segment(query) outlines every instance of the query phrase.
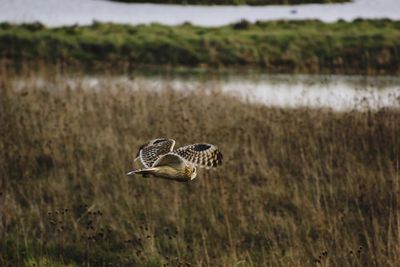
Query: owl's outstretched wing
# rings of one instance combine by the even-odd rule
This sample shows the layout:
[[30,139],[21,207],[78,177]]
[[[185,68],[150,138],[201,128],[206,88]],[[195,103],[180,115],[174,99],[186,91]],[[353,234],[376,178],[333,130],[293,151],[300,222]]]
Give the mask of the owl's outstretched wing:
[[185,162],[185,160],[180,156],[176,154],[172,153],[168,153],[159,157],[154,163],[151,167],[168,166],[178,168],[182,168],[182,166],[186,165]]
[[222,164],[223,158],[222,154],[219,149],[215,146],[211,144],[204,144],[200,143],[198,144],[194,144],[181,147],[177,149],[172,152],[180,156],[187,161],[200,167],[210,168],[211,167],[216,167]]
[[175,142],[173,139],[159,138],[153,140],[146,144],[142,145],[139,149],[137,156],[138,157],[145,168],[150,168],[158,158],[172,151],[175,144]]

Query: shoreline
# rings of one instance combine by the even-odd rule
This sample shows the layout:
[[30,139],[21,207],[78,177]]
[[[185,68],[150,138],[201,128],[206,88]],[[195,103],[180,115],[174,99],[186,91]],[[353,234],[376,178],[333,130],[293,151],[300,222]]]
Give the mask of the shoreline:
[[328,4],[345,3],[349,3],[354,0],[221,0],[217,1],[207,0],[145,0],[147,1],[139,0],[109,0],[113,2],[126,3],[146,3],[169,4],[194,5],[216,6],[223,5],[246,6],[246,5],[251,6],[257,6],[280,5],[284,6],[293,5],[319,4]]

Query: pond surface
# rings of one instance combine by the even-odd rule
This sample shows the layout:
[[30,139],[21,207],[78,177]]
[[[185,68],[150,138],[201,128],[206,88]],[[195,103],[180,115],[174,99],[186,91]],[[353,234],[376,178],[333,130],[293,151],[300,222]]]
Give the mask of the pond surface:
[[[318,108],[329,108],[337,111],[377,109],[387,107],[400,109],[400,77],[383,76],[308,75],[285,75],[249,73],[233,73],[211,74],[206,73],[198,74],[185,73],[146,75],[140,74],[111,76],[113,75],[69,76],[60,78],[72,89],[79,87],[90,90],[106,90],[122,88],[136,90],[162,90],[167,88],[180,91],[197,90],[204,90],[217,91],[235,96],[245,101],[253,103],[259,103],[269,106],[289,108],[303,107]],[[25,88],[36,82],[41,87],[57,88],[59,80],[48,81],[34,77],[33,80],[19,79],[16,83],[16,88]]]
[[400,19],[400,0],[354,0],[348,3],[338,4],[317,4],[282,6],[202,6],[180,5],[146,4],[134,4],[113,2],[104,0],[0,0],[0,22],[26,23],[38,21],[50,26],[57,26],[77,24],[90,24],[94,21],[135,24],[145,24],[155,22],[170,25],[180,24],[186,22],[204,26],[218,26],[236,22],[243,19],[253,22],[260,20],[268,20],[287,19],[291,20],[306,19],[317,19],[328,22],[332,22],[339,19],[350,20],[358,18],[381,18]]
[[324,107],[336,110],[348,110],[355,109],[359,110],[370,109],[375,109],[385,107],[396,107],[400,108],[400,77],[372,77],[333,75],[328,76],[320,75],[277,75],[255,74],[230,74],[223,76],[205,77],[201,78],[197,77],[171,77],[167,79],[164,77],[138,78],[138,81],[149,85],[156,86],[168,84],[172,88],[179,90],[191,90],[204,87],[213,90],[220,90],[225,93],[236,95],[250,102],[262,103],[269,106],[286,107],[304,107],[319,108]]

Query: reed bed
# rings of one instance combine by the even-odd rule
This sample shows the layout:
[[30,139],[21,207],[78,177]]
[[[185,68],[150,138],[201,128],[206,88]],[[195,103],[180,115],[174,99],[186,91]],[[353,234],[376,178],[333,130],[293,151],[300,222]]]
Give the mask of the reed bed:
[[253,68],[272,73],[329,73],[356,74],[400,74],[400,22],[386,19],[369,20],[357,19],[350,22],[342,21],[328,23],[312,20],[290,21],[271,21],[251,23],[245,20],[219,27],[201,27],[186,23],[175,26],[168,26],[157,24],[130,26],[126,25],[95,22],[91,25],[85,26],[74,25],[54,28],[47,27],[39,23],[19,24],[0,23],[0,64],[7,64],[14,67],[41,61],[47,64],[94,68],[112,69],[116,66],[130,70],[156,66],[206,69]]
[[[252,104],[207,88],[192,91],[178,92],[166,87],[161,90],[133,89],[107,83],[107,78],[94,90],[82,84],[72,88],[62,74],[44,77],[48,82],[43,84],[33,82],[17,87],[15,82],[22,77],[3,72],[0,76],[0,204],[0,266],[397,266],[400,261],[400,212],[399,208],[400,114],[398,110],[334,112],[322,109],[281,109]],[[179,146],[194,142],[208,142],[219,145],[224,155],[224,166],[214,171],[203,170],[193,182],[183,183],[137,177],[128,177],[124,174],[132,167],[132,160],[138,146],[155,137],[168,137],[176,139]],[[36,80],[38,75],[30,75],[27,79]]]

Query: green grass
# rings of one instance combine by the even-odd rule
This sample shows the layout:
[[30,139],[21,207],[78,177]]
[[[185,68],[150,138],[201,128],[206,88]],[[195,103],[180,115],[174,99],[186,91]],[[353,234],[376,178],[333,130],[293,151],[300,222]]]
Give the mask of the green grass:
[[185,4],[198,5],[196,4],[203,5],[281,5],[300,4],[323,3],[337,3],[350,2],[350,0],[111,0],[116,2],[137,3],[151,3],[174,4]]
[[353,22],[340,22],[329,24],[316,21],[283,21],[250,23],[243,21],[227,26],[215,28],[207,28],[185,24],[175,27],[156,24],[133,26],[95,23],[91,26],[77,27],[46,28],[40,24],[20,25],[0,24],[0,59],[13,65],[29,62],[47,62],[90,66],[99,65],[105,68],[118,66],[133,68],[143,65],[200,67],[215,68],[238,67],[253,67],[272,72],[298,72],[319,73],[324,72],[347,73],[400,73],[400,22],[385,20],[357,20]]
[[[400,193],[400,112],[396,110],[334,112],[322,109],[282,109],[250,104],[205,88],[189,92],[174,92],[166,86],[159,91],[127,88],[122,84],[110,83],[105,74],[95,90],[78,81],[77,88],[73,88],[62,73],[15,75],[3,69],[0,73],[0,219],[0,266],[11,266],[91,266],[186,266],[301,266],[397,266],[400,261]],[[126,177],[125,173],[132,167],[132,160],[138,146],[155,137],[174,137],[179,145],[204,141],[219,145],[224,155],[224,166],[214,171],[203,170],[194,181],[186,184],[162,180]]]

